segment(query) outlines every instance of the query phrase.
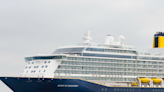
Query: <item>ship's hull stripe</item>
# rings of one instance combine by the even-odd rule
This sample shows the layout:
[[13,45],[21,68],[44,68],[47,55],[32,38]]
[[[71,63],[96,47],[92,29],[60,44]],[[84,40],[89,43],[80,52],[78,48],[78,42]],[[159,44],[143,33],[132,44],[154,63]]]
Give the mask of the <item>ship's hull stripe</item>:
[[9,87],[15,92],[123,92],[121,91],[128,92],[155,92],[159,91],[160,92],[164,91],[164,88],[151,88],[145,87],[147,88],[141,87],[110,87],[94,83],[78,79],[53,79],[53,80],[49,78],[43,78],[45,79],[39,78],[24,78],[4,77],[0,77],[1,80]]

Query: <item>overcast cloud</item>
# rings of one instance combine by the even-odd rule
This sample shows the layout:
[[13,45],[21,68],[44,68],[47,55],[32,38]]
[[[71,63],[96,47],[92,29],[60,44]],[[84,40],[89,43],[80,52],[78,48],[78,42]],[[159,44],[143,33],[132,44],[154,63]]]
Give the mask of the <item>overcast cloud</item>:
[[[164,26],[163,21],[164,23],[164,0],[0,0],[0,75],[20,75],[26,64],[23,57],[27,55],[31,55],[38,54],[38,49],[41,54],[49,54],[53,52],[60,44],[67,43],[79,43],[83,42],[81,38],[82,38],[87,29],[91,29],[93,32],[92,36],[93,38],[92,42],[104,43],[106,34],[111,34],[116,41],[119,35],[125,35],[125,44],[133,45],[140,51],[147,51],[147,49],[152,48],[153,38],[154,33],[161,30]],[[12,92],[8,87],[1,82],[0,85],[0,92]]]

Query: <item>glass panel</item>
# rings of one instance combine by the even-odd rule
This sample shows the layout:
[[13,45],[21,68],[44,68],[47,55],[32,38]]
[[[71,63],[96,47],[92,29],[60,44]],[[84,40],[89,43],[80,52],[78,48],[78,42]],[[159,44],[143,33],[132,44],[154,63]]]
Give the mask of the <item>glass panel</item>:
[[27,61],[35,60],[42,59],[65,59],[67,57],[63,56],[38,56],[36,57],[28,57],[24,59]]
[[97,51],[104,52],[104,49],[98,48],[87,48],[86,51]]
[[61,53],[66,53],[77,52],[81,52],[85,49],[83,48],[64,48],[60,49],[54,50],[56,51],[52,54]]
[[127,58],[136,59],[136,56],[131,56],[119,55],[115,55],[103,54],[95,54],[87,53],[83,53],[83,56],[87,56],[100,57],[106,57],[119,58]]

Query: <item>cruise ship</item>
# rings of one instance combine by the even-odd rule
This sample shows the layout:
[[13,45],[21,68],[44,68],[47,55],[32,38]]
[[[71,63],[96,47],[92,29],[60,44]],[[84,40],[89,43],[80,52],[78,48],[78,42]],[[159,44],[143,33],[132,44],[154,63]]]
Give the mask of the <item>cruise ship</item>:
[[91,37],[91,29],[85,35],[83,39],[85,43],[81,43],[66,45],[62,45],[55,50],[52,54],[42,54],[27,56],[24,57],[27,64],[24,69],[20,76],[0,76],[0,80],[10,88],[14,92],[123,92],[147,92],[145,91],[152,92],[160,92],[164,91],[164,32],[158,32],[154,35],[153,48],[149,49],[146,53],[141,53],[131,45],[126,45],[123,43],[125,39],[124,36],[119,36],[118,41],[114,41],[114,38],[110,35],[106,35],[105,43],[99,44],[101,43],[96,43],[90,42],[92,38]]

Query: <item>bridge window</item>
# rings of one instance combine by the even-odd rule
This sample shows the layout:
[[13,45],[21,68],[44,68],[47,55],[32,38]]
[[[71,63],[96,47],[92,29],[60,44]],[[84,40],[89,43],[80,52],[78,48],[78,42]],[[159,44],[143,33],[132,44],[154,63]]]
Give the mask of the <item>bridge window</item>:
[[[65,56],[38,56],[34,57],[27,57],[25,59],[27,62],[29,58],[32,60],[36,60],[45,59],[65,59]],[[45,62],[46,64],[46,61]],[[30,65],[30,62],[29,63]],[[32,64],[33,64],[33,63],[32,62]]]

